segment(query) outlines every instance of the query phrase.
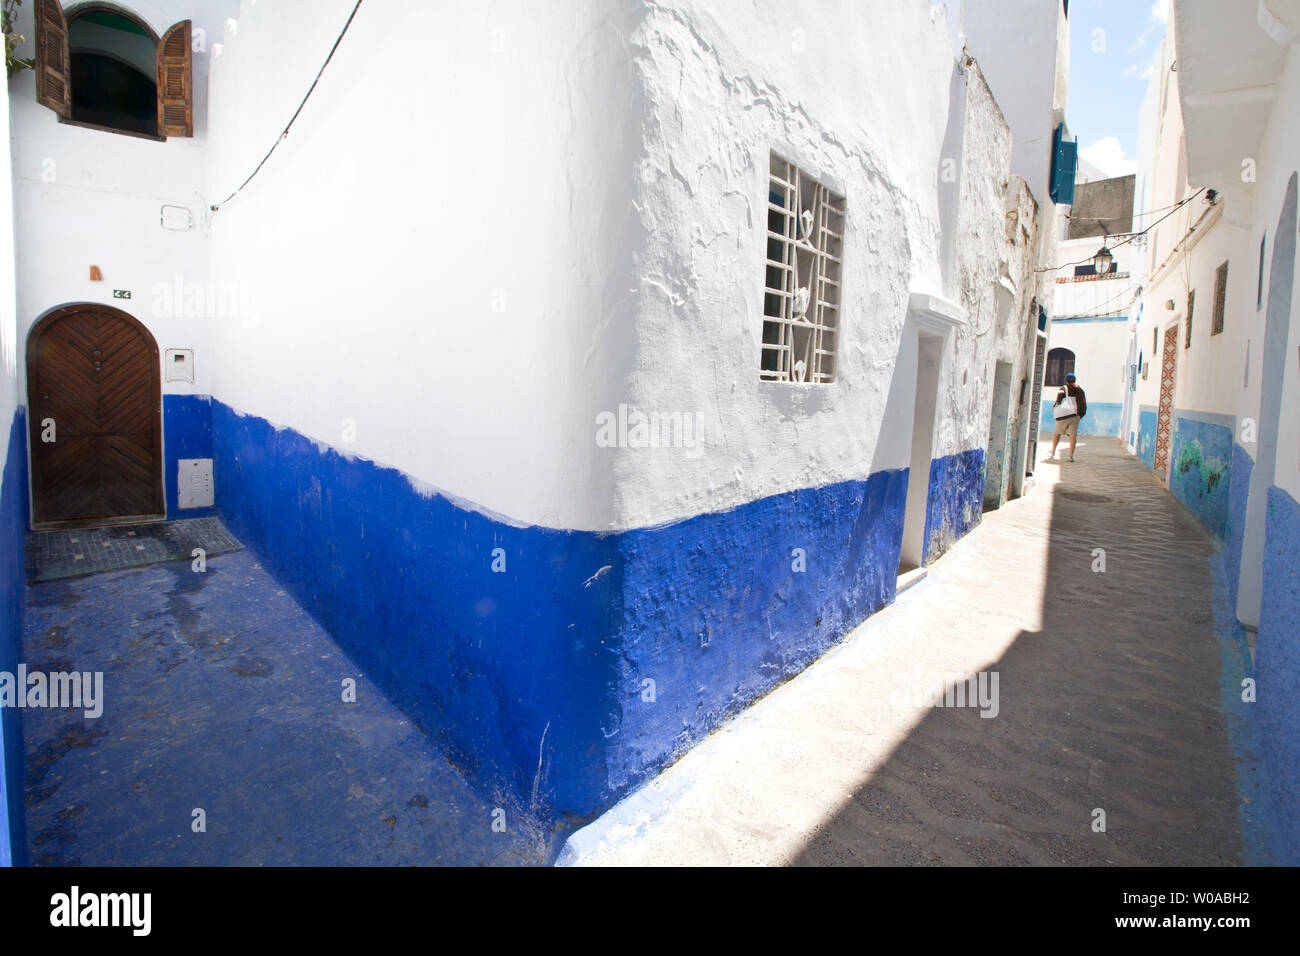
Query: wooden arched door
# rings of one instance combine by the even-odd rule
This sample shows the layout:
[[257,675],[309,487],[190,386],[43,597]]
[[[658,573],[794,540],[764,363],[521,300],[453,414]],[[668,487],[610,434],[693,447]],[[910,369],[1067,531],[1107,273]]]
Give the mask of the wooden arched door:
[[158,346],[149,331],[129,314],[104,305],[86,304],[58,309],[34,325],[27,342],[27,366],[34,522],[38,524],[165,514],[162,480],[161,382]]

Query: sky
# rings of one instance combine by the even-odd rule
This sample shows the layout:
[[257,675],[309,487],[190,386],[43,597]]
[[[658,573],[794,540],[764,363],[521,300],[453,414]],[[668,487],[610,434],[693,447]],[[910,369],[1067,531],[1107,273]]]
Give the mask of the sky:
[[1071,44],[1067,126],[1079,142],[1080,158],[1104,176],[1125,175],[1134,172],[1138,142],[1138,118],[1147,85],[1168,21],[1170,0],[1071,0],[1069,10]]

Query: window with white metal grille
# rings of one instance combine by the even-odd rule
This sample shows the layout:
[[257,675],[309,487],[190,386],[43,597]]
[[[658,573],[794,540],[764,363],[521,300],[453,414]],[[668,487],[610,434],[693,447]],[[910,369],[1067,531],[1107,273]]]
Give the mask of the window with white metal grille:
[[830,383],[835,379],[841,296],[841,272],[845,218],[845,199],[803,173],[796,165],[772,153],[770,167],[762,354],[760,377],[764,381]]

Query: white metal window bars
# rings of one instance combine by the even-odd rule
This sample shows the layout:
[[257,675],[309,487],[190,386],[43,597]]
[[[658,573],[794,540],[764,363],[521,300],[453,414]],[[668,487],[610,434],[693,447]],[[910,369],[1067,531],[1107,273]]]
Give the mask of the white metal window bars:
[[772,153],[770,163],[767,246],[761,369],[760,376],[763,381],[829,383],[835,379],[845,208],[844,198],[803,174],[796,165]]

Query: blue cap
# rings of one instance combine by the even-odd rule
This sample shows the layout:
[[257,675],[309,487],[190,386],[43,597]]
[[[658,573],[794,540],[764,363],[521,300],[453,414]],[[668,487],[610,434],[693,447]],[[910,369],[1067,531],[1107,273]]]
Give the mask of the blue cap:
[[1066,381],[1072,383],[1076,382],[1076,377],[1074,373],[1068,373],[1065,377]]

